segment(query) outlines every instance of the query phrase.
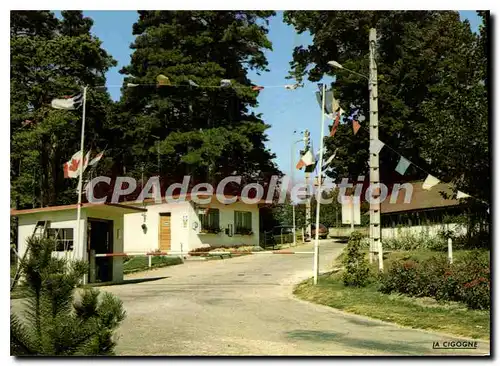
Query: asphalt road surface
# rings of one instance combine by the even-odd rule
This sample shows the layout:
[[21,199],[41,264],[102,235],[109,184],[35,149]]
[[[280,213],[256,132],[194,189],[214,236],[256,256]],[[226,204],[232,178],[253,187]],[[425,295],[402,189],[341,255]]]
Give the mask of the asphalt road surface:
[[[142,278],[142,282],[100,287],[122,298],[127,315],[118,332],[119,337],[116,352],[121,355],[419,355],[442,354],[489,354],[489,342],[478,342],[479,346],[477,350],[432,350],[432,344],[436,341],[464,340],[441,334],[405,328],[380,321],[344,313],[328,307],[313,304],[293,298],[292,292],[294,284],[312,275],[313,258],[311,254],[282,255],[268,254],[259,254],[223,260],[201,261],[189,261],[184,264],[126,276],[126,281]],[[320,270],[329,270],[334,259],[345,245],[324,239],[321,243]],[[312,244],[296,248],[302,251],[312,250]]]

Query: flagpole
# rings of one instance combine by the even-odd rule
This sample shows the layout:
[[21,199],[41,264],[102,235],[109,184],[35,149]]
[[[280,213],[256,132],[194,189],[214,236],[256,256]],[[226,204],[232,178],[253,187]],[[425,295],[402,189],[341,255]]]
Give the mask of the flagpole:
[[[80,160],[79,167],[78,195],[77,215],[76,242],[73,248],[73,256],[75,256],[75,250],[81,250],[83,254],[85,253],[82,241],[81,240],[81,235],[80,231],[81,227],[81,213],[82,191],[82,185],[84,162],[84,134],[85,128],[86,106],[86,102],[87,86],[85,86],[83,93],[83,102],[81,138]],[[86,274],[84,277],[84,285],[86,282]],[[82,245],[82,248],[79,246]]]
[[320,205],[321,197],[322,175],[323,153],[324,142],[325,106],[326,84],[323,84],[322,93],[321,123],[320,142],[319,170],[318,175],[318,185],[316,197],[316,219],[315,232],[314,255],[314,285],[317,285],[318,281],[319,267],[319,233]]

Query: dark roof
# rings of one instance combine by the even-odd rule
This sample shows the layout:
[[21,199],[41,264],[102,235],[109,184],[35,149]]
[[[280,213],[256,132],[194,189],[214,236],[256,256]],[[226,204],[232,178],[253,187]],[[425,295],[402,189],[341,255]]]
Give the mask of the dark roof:
[[384,214],[389,213],[413,211],[454,206],[457,206],[461,203],[456,199],[445,199],[442,194],[443,191],[449,196],[453,195],[453,191],[449,185],[445,183],[440,183],[434,186],[429,190],[424,190],[422,187],[424,181],[408,182],[407,184],[412,184],[413,192],[408,203],[404,203],[406,192],[403,185],[397,196],[397,200],[393,203],[391,203],[391,198],[392,190],[388,194],[386,199],[381,204],[381,213]]
[[[27,209],[21,210],[11,209],[11,216],[17,216],[21,215],[37,213],[42,212],[57,211],[61,211],[75,209],[79,208],[77,204],[72,204],[70,205],[52,206],[40,208]],[[123,211],[146,212],[148,210],[141,208],[122,204],[112,203],[82,203],[81,206],[82,209],[89,208],[102,208],[106,207],[119,209]]]

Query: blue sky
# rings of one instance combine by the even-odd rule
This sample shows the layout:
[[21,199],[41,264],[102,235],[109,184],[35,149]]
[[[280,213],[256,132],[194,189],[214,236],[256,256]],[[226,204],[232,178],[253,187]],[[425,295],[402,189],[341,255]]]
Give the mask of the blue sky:
[[[256,111],[263,114],[263,120],[272,126],[268,131],[269,140],[267,145],[276,156],[276,162],[281,170],[286,174],[290,173],[291,165],[291,143],[301,138],[300,131],[308,128],[311,132],[311,140],[316,149],[320,140],[320,122],[321,114],[314,93],[317,89],[317,85],[306,82],[304,87],[293,91],[282,88],[270,88],[262,90],[258,99],[259,105]],[[92,32],[103,42],[103,46],[118,62],[118,66],[110,70],[107,75],[107,85],[121,85],[123,77],[118,72],[123,66],[129,64],[131,51],[129,47],[133,41],[132,26],[139,16],[136,11],[84,11],[85,15],[91,17],[94,21]],[[269,30],[269,37],[273,44],[273,50],[266,53],[269,63],[270,72],[263,73],[259,76],[254,73],[250,73],[250,77],[255,84],[262,85],[281,85],[293,82],[284,78],[288,75],[293,48],[301,44],[308,44],[311,40],[307,34],[297,35],[293,28],[282,22],[282,13],[278,12],[270,21]],[[474,11],[460,11],[461,18],[470,20],[472,31],[477,31],[480,21]],[[120,95],[120,87],[110,87],[109,91],[114,100],[118,99]],[[302,179],[302,173],[295,170],[295,179]],[[303,147],[299,142],[296,147]],[[328,77],[325,81],[333,80]],[[295,159],[299,158],[297,152]]]

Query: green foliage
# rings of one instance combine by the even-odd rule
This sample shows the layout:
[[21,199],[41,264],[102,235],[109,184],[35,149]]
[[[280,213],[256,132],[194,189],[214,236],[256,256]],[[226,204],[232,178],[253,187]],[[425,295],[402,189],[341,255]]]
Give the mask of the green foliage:
[[364,287],[369,283],[370,273],[369,266],[365,254],[362,249],[362,240],[363,238],[362,234],[358,232],[354,232],[349,239],[349,241],[345,249],[345,254],[342,259],[342,263],[344,266],[344,270],[342,274],[342,280],[345,286]]
[[416,297],[431,297],[439,300],[463,302],[472,309],[490,309],[490,268],[489,253],[484,251],[472,251],[465,256],[456,258],[453,264],[449,264],[445,256],[435,256],[425,259],[404,259],[391,262],[388,271],[380,276],[380,291],[384,293],[398,292]]
[[[141,256],[134,256],[136,257],[131,257],[124,263],[123,268],[123,273],[131,273],[139,271],[148,270],[149,268],[149,262],[147,257]],[[151,262],[152,268],[158,268],[173,265],[182,264],[183,262],[180,257],[154,256],[153,255]]]
[[443,236],[437,235],[430,235],[429,232],[425,231],[414,233],[407,231],[402,228],[397,237],[391,238],[383,238],[383,248],[387,250],[422,250],[426,249],[439,251],[447,249],[447,241]]
[[[168,161],[168,168],[165,162],[160,173],[163,178],[173,181],[181,181],[184,175],[191,175],[194,180],[212,183],[231,175],[242,175],[242,181],[261,181],[278,172],[272,160],[275,156],[265,147],[267,124],[249,109],[257,106],[258,92],[251,90],[248,70],[266,71],[267,61],[263,51],[273,48],[267,37],[267,18],[273,15],[273,11],[139,11],[139,18],[133,27],[133,34],[137,37],[131,47],[134,51],[129,65],[120,70],[126,76],[124,82],[154,84],[159,73],[167,76],[173,84],[185,86],[173,88],[132,88],[124,89],[122,98],[117,107],[118,112],[113,123],[115,129],[114,144],[118,145],[125,144],[130,148],[122,150],[117,164],[133,176],[140,176],[140,167],[144,163],[144,173],[149,176],[158,173],[156,153],[159,146],[161,161]],[[191,80],[201,86],[219,86],[221,79],[230,79],[234,88],[204,88],[190,87],[187,81]]]
[[[487,87],[488,41],[489,14],[482,12],[483,22],[478,35],[472,32],[468,21],[461,22],[458,11],[286,11],[284,17],[286,23],[293,25],[299,33],[311,32],[313,44],[295,47],[290,75],[300,81],[306,77],[312,82],[320,81],[324,74],[336,74],[335,95],[346,110],[353,103],[367,119],[362,123],[366,128],[369,115],[368,85],[366,79],[352,73],[330,67],[327,61],[336,60],[346,68],[367,75],[368,71],[369,28],[377,29],[377,54],[380,139],[398,151],[413,162],[445,181],[451,181],[457,189],[489,202],[491,185],[489,142]],[[350,123],[340,125],[334,138],[326,138],[326,146],[331,152],[338,148],[337,157],[333,163],[335,177],[356,177],[368,171],[368,133],[362,130],[354,136]],[[380,176],[388,181],[402,179],[394,170],[400,156],[387,149],[381,151]],[[413,178],[426,178],[422,173],[410,168],[406,176]]]
[[[63,11],[61,20],[57,19],[51,11],[11,11],[10,51],[11,91],[10,95],[11,181],[11,206],[19,208],[75,203],[75,180],[64,179],[62,166],[80,147],[81,110],[74,111],[56,110],[50,107],[51,99],[79,93],[84,85],[94,86],[105,84],[104,74],[117,63],[102,49],[100,40],[90,33],[92,19],[83,17],[82,11]],[[86,148],[101,149],[105,147],[109,132],[106,127],[110,98],[106,92],[89,88],[87,101],[86,130]]]
[[87,274],[88,266],[82,261],[71,261],[51,256],[55,244],[54,240],[31,237],[27,242],[27,257],[20,265],[26,297],[22,312],[16,313],[11,312],[11,354],[16,356],[29,355],[61,356],[76,355],[113,355],[114,344],[113,333],[126,316],[121,301],[109,293],[101,294],[95,289],[80,289],[76,291],[84,274]]

